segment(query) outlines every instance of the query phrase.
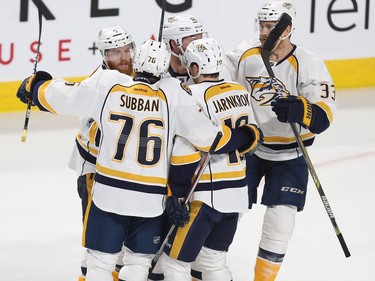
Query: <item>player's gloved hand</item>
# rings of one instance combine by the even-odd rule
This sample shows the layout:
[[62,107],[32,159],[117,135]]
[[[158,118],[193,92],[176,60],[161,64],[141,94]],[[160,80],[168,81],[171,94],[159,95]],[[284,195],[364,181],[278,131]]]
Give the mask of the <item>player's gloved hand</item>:
[[186,204],[181,204],[176,196],[168,196],[166,199],[166,212],[168,216],[171,223],[178,227],[181,227],[188,223],[190,219],[190,213],[188,208]]
[[47,81],[52,79],[52,77],[49,73],[42,71],[37,71],[37,72],[24,80],[18,89],[17,92],[16,96],[24,103],[28,103],[32,102],[32,99],[33,89],[35,85],[38,81]]
[[306,128],[310,126],[312,121],[313,112],[313,108],[311,104],[308,100],[301,96],[295,96],[291,95],[284,98],[280,98],[271,102],[272,110],[277,114],[277,118],[280,122],[289,123],[297,123],[301,125]]
[[252,154],[254,153],[263,142],[263,134],[260,128],[259,128],[254,124],[246,124],[238,128],[239,129],[245,132],[249,137],[250,135],[250,142],[245,146],[237,150],[242,155],[247,153]]

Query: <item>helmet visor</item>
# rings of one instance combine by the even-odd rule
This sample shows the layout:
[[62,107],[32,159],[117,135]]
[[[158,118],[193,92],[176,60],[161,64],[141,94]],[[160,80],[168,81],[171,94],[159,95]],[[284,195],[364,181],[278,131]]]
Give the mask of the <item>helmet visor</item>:
[[108,49],[104,51],[104,59],[107,61],[119,61],[125,59],[125,60],[129,60],[133,58],[134,56],[135,48],[134,43],[133,43],[117,48]]

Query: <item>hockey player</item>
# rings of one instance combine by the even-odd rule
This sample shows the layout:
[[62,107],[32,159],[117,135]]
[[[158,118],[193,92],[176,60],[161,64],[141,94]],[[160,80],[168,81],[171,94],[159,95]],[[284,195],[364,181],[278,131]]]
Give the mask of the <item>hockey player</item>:
[[[232,275],[226,264],[226,253],[233,240],[237,226],[239,214],[248,210],[248,193],[246,181],[246,161],[234,150],[231,154],[213,155],[194,192],[190,204],[191,218],[188,224],[176,230],[171,236],[160,260],[161,267],[166,281],[179,280],[179,281],[190,280],[190,264],[194,261],[199,264],[202,275],[202,280],[228,281],[232,280]],[[222,123],[234,128],[244,125],[252,127],[257,127],[248,123],[255,123],[254,117],[251,110],[249,98],[250,93],[242,86],[236,83],[219,79],[219,73],[223,67],[224,53],[222,48],[217,41],[211,38],[206,38],[193,41],[188,46],[182,59],[196,85],[189,86],[193,96],[206,115],[215,123]],[[172,195],[167,198],[166,212],[172,215],[172,222],[181,227],[184,223],[173,216],[178,197],[185,197],[183,187],[189,185],[194,169],[190,168],[191,174],[182,164],[183,160],[187,159],[188,167],[199,160],[196,149],[182,138],[177,138],[172,155],[172,165],[169,180]],[[256,151],[254,146],[250,151]]]
[[[186,69],[181,61],[181,57],[190,43],[195,40],[208,37],[208,33],[205,31],[204,24],[194,16],[189,14],[182,14],[180,15],[174,15],[167,18],[164,23],[163,30],[163,41],[167,44],[168,48],[172,55],[167,75],[168,76],[174,77],[184,82],[188,85],[194,84],[193,80],[188,74]],[[226,79],[230,78],[230,74],[224,69],[220,72],[220,77]]]
[[[174,77],[184,82],[189,86],[195,84],[181,60],[184,53],[187,47],[192,41],[208,37],[208,33],[206,31],[202,22],[194,16],[189,14],[182,14],[180,15],[174,15],[167,18],[164,23],[163,30],[163,40],[167,45],[169,50],[172,54],[168,71],[167,76]],[[193,262],[191,275],[197,280],[200,280],[201,273],[199,269],[195,267]],[[231,77],[226,68],[223,68],[220,73],[220,78],[227,80]],[[156,274],[149,280],[156,281],[163,280],[162,276],[158,278],[155,276],[161,276],[160,274]],[[158,272],[158,263],[154,271],[154,272]]]
[[[69,167],[76,171],[78,176],[77,183],[77,188],[82,204],[82,216],[84,216],[91,193],[95,170],[96,159],[98,150],[98,145],[100,138],[100,131],[96,122],[91,117],[83,117],[81,120],[81,128],[76,138],[75,145],[70,161]],[[135,49],[135,45],[131,35],[122,27],[118,25],[104,28],[99,31],[98,40],[98,48],[102,56],[102,64],[96,70],[96,72],[108,69],[112,69],[131,76],[135,76],[132,65],[132,59]],[[87,271],[86,260],[87,252],[85,249],[81,264],[81,275],[78,281],[84,281]],[[118,280],[118,272],[122,264],[122,254],[120,256],[116,266],[116,271],[113,272],[114,281]]]
[[[183,14],[179,15],[168,16],[163,25],[163,31],[162,36],[168,50],[171,54],[170,63],[166,77],[173,77],[178,79],[188,85],[194,84],[193,80],[189,76],[185,67],[181,62],[181,57],[189,43],[193,41],[208,36],[203,25],[195,16],[187,14]],[[149,281],[155,281],[164,280],[163,273],[162,275],[161,271],[158,263],[149,277]]]
[[[177,135],[185,138],[203,151],[207,151],[219,131],[224,133],[216,152],[227,152],[239,147],[239,152],[245,152],[258,143],[260,133],[255,127],[244,126],[234,130],[224,126],[215,126],[196,105],[187,87],[183,87],[178,79],[172,78],[160,79],[168,69],[170,56],[164,43],[148,40],[138,47],[132,65],[136,73],[134,79],[117,71],[109,70],[96,73],[79,84],[71,84],[60,78],[54,79],[48,73],[40,71],[24,80],[16,94],[24,103],[30,99],[42,110],[57,114],[64,114],[80,116],[90,116],[96,121],[101,132],[92,196],[87,208],[84,221],[83,245],[88,249],[86,281],[112,281],[111,272],[115,267],[118,256],[125,241],[124,265],[120,271],[118,279],[130,281],[147,280],[148,272],[152,259],[158,248],[166,226],[163,203],[166,187],[173,138]],[[192,129],[191,124],[200,124]]]
[[[316,134],[322,133],[330,126],[336,106],[335,95],[335,88],[330,75],[323,61],[314,54],[292,43],[291,38],[295,25],[296,13],[292,4],[287,1],[269,2],[260,8],[257,14],[259,33],[259,39],[258,44],[252,45],[247,41],[241,43],[239,49],[227,54],[233,78],[246,87],[251,93],[251,102],[257,122],[264,134],[264,142],[254,155],[247,157],[247,176],[250,193],[250,203],[256,201],[256,191],[261,179],[265,176],[265,183],[261,203],[267,206],[263,221],[262,233],[255,265],[255,281],[270,281],[275,280],[286,253],[288,244],[294,229],[296,213],[304,208],[307,190],[308,174],[308,169],[289,123],[296,123],[301,137],[306,147],[312,145]],[[276,77],[272,79],[268,74],[261,58],[261,48],[275,24],[283,13],[287,13],[292,19],[292,25],[288,26],[279,39],[270,56],[271,65]]]

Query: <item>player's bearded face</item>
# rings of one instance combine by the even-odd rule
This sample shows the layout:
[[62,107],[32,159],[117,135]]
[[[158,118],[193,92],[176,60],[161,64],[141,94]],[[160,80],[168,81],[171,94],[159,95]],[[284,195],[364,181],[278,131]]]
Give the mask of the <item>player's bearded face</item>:
[[275,21],[260,21],[259,24],[259,38],[261,42],[262,46],[264,44],[268,37],[272,29],[275,27],[276,23]]
[[111,69],[117,70],[122,73],[130,75],[132,71],[132,59],[134,51],[133,50],[129,45],[127,45],[122,47],[106,50],[106,54],[105,58],[108,66]]

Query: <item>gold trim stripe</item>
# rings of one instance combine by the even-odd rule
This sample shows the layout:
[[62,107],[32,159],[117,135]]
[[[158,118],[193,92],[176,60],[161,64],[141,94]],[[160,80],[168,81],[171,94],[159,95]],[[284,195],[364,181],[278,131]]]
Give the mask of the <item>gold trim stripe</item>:
[[291,64],[295,71],[296,72],[298,72],[298,62],[295,56],[293,55],[294,56],[290,56],[288,59],[289,63]]
[[182,165],[194,163],[200,160],[201,159],[200,152],[197,152],[189,155],[179,156],[172,156],[171,159],[171,164],[176,165]]
[[[219,142],[215,151],[217,151],[224,147],[230,140],[231,138],[232,132],[231,134],[231,129],[223,124],[221,126],[223,135]],[[208,152],[211,146],[203,147],[196,146],[198,150],[206,152]]]
[[[272,136],[265,136],[264,139],[265,142],[271,144],[276,143],[280,143],[285,144],[292,143],[296,141],[296,138],[294,137],[286,138],[288,137]],[[309,133],[301,135],[302,140],[308,139],[314,136],[314,134],[312,133]]]
[[[212,180],[215,181],[227,179],[240,178],[244,178],[246,174],[246,168],[245,168],[240,171],[227,172],[217,173],[213,173],[212,176]],[[202,181],[210,181],[211,179],[211,175],[209,174],[203,174],[200,179],[200,183]]]
[[39,100],[40,104],[50,112],[54,114],[58,114],[51,106],[46,100],[45,97],[45,91],[47,87],[48,87],[52,80],[51,80],[44,83],[40,86],[38,90]]
[[214,97],[218,95],[220,95],[229,91],[235,90],[239,91],[243,90],[247,90],[244,87],[238,84],[237,84],[227,83],[229,84],[225,84],[225,87],[222,85],[221,84],[210,87],[206,92],[205,95],[206,102],[207,101]]
[[86,243],[86,234],[88,219],[88,215],[90,211],[92,204],[92,199],[91,194],[89,194],[87,208],[86,206],[86,211],[84,215],[83,227],[82,236],[82,246],[85,247]]
[[[96,157],[97,157],[98,153],[98,149],[97,149],[93,146],[88,146],[87,143],[82,140],[82,136],[79,132],[77,135],[77,139],[82,148],[86,149],[84,150],[91,152],[89,153]],[[95,143],[90,137],[90,144],[94,144]]]
[[330,122],[331,124],[333,120],[333,114],[330,107],[326,104],[323,102],[319,102],[315,105],[317,105],[324,110],[327,114],[328,118]]
[[240,61],[242,61],[248,57],[254,55],[260,55],[261,53],[261,48],[257,47],[253,48],[252,48],[248,50],[244,53],[240,59]]
[[[119,92],[124,92],[128,94],[139,95],[141,95],[149,97],[157,97],[166,102],[166,98],[162,90],[154,90],[150,87],[146,85],[141,84],[137,84],[129,87],[120,85],[117,85],[112,88],[110,92],[111,93],[121,91]],[[130,94],[129,91],[133,91]]]
[[183,227],[179,227],[177,231],[176,235],[173,241],[171,249],[170,254],[171,257],[177,259],[187,235],[199,212],[203,204],[203,202],[199,201],[193,201],[190,206],[191,211],[190,215],[190,219],[188,223]]
[[[98,123],[94,121],[91,126],[89,130],[89,140],[91,144],[95,144],[95,139],[98,129]],[[90,147],[90,150],[93,154],[98,155],[98,150],[94,145]]]
[[123,172],[109,168],[102,166],[97,162],[96,165],[96,170],[101,173],[105,175],[115,177],[126,180],[136,182],[148,183],[153,184],[166,185],[167,183],[167,178],[157,177],[147,176],[141,175],[125,172]]

